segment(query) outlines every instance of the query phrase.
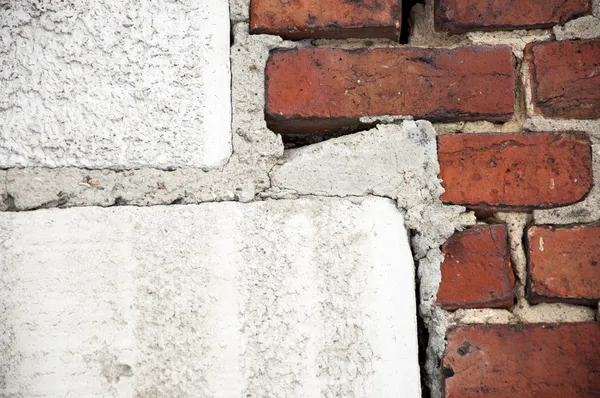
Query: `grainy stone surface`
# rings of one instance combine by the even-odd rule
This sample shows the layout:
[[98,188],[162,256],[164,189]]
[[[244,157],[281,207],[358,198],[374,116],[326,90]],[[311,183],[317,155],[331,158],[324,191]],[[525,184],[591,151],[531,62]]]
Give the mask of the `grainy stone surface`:
[[266,114],[269,127],[279,133],[304,133],[325,132],[352,126],[363,116],[404,115],[431,120],[480,120],[507,121],[513,114],[515,75],[510,48],[503,46],[479,46],[453,49],[389,48],[351,50],[331,49],[283,49],[272,52],[266,67]]
[[528,65],[533,107],[536,113],[551,118],[600,119],[600,40],[588,40],[586,41],[571,41],[532,43],[526,47],[525,58]]
[[443,245],[442,250],[444,261],[441,266],[442,280],[439,287],[436,300],[441,307],[447,310],[455,310],[461,308],[510,308],[513,304],[514,294],[513,289],[515,280],[510,260],[510,254],[508,246],[508,235],[506,225],[499,224],[495,225],[478,225],[454,235]]
[[250,25],[252,33],[274,34],[289,39],[316,38],[386,38],[399,41],[402,14],[402,3],[397,0],[367,0],[356,2],[341,0],[301,0],[292,2],[283,0],[252,0],[250,4]]
[[[413,178],[415,186],[432,177],[435,184],[436,144],[435,131],[427,121],[406,121],[399,125],[380,125],[371,130],[328,140],[317,144],[286,151],[282,165],[276,166],[270,174],[273,187],[303,195],[309,194],[329,196],[359,196],[371,194],[396,198],[400,191],[407,192]],[[416,187],[415,192],[421,191]]]
[[570,132],[563,133],[466,134],[439,136],[438,156],[440,163],[440,177],[446,190],[442,196],[443,202],[465,205],[477,208],[498,208],[522,210],[529,208],[549,208],[567,205],[581,200],[590,190],[593,184],[591,148],[588,136],[583,133]]
[[25,167],[29,166],[127,169],[141,167],[171,168],[180,167],[216,168],[222,166],[231,154],[231,114],[229,48],[230,33],[227,0],[213,0],[173,2],[127,0],[118,2],[106,1],[23,0],[7,3],[2,13],[0,57],[1,61],[0,92],[0,167]]
[[557,40],[589,39],[600,38],[600,18],[590,15],[568,22],[563,26],[556,26],[552,29]]
[[532,226],[527,233],[529,272],[529,300],[535,302],[566,302],[596,305],[600,300],[600,224],[593,225],[551,226]]
[[413,262],[402,215],[389,199],[373,198],[354,203],[339,199],[304,199],[247,204],[225,203],[194,206],[90,208],[0,214],[0,239],[2,244],[0,298],[3,337],[0,341],[1,396],[172,396],[304,396],[393,396],[420,397]]
[[575,323],[570,324],[512,325],[474,325],[452,327],[448,333],[448,344],[443,361],[444,398],[467,398],[484,396],[491,398],[532,397],[572,397],[591,398],[600,396],[600,323]]
[[[419,295],[420,301],[419,312],[429,332],[426,357],[424,366],[427,383],[434,397],[439,397],[441,389],[439,374],[440,360],[445,344],[444,338],[449,319],[449,315],[434,303],[441,277],[440,266],[443,259],[440,247],[455,231],[474,224],[476,220],[472,213],[465,213],[464,207],[443,205],[439,198],[443,191],[438,177],[439,166],[435,158],[436,148],[435,135],[430,123],[425,121],[405,121],[400,125],[379,126],[375,129],[288,151],[281,166],[276,167],[271,174],[273,188],[263,193],[265,197],[300,197],[310,190],[304,178],[315,184],[315,191],[324,196],[351,196],[366,192],[393,197],[397,200],[397,205],[405,214],[405,226],[411,230],[413,254],[418,263]],[[379,174],[386,183],[372,185]],[[369,172],[365,164],[371,165],[376,172]],[[337,167],[321,167],[329,164]]]
[[549,28],[555,25],[564,23],[574,18],[591,13],[591,0],[565,0],[523,1],[476,0],[467,1],[462,0],[435,0],[435,24],[438,29],[452,31],[511,30],[527,28]]

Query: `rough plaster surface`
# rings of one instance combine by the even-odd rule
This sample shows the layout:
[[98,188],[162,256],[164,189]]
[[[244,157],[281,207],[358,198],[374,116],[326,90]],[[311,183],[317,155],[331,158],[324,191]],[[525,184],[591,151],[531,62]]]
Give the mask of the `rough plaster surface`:
[[0,234],[2,245],[0,299],[4,332],[0,341],[0,364],[4,378],[0,386],[0,395],[19,397],[44,396],[190,396],[262,397],[266,396],[327,397],[420,396],[413,261],[403,217],[391,200],[380,198],[365,199],[359,203],[329,198],[242,204],[230,203],[144,208],[87,208],[3,214],[0,218]]
[[152,167],[160,168],[191,167],[211,168],[223,166],[231,152],[231,120],[228,1],[224,0],[165,2],[154,0],[97,1],[83,0],[24,0],[5,3],[0,24],[0,87],[0,167],[44,166],[48,167],[121,168]]
[[76,168],[15,168],[7,171],[5,181],[7,195],[0,204],[6,210],[28,210],[43,207],[134,205],[140,206],[179,203],[188,204],[237,200],[246,202],[254,199],[255,194],[269,187],[268,172],[283,153],[281,138],[267,129],[264,119],[264,66],[270,50],[278,46],[296,45],[284,42],[280,38],[261,35],[249,37],[247,24],[241,23],[234,28],[235,41],[231,49],[233,128],[233,154],[225,166],[218,170],[203,171],[199,169],[185,168],[169,171],[147,168],[125,171],[101,170],[88,170]]
[[329,196],[346,196],[350,195],[361,196],[371,194],[395,198],[399,190],[405,189],[411,178],[418,180],[425,175],[436,161],[436,143],[435,132],[428,121],[405,121],[400,125],[381,125],[371,130],[328,140],[323,142],[298,149],[287,150],[283,160],[283,165],[275,167],[271,174],[271,181],[273,186],[283,190],[291,190],[299,194],[311,194]]
[[600,18],[589,15],[569,22],[562,26],[556,26],[552,29],[557,40],[587,39],[592,39],[600,37]]

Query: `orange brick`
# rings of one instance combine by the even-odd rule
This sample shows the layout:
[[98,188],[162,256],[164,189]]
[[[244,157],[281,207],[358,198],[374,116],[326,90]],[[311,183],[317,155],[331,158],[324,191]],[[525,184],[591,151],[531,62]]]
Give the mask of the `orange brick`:
[[529,296],[531,302],[566,302],[596,305],[600,300],[600,223],[595,225],[557,226],[532,226],[527,233],[529,272]]
[[442,359],[444,398],[527,398],[531,397],[558,398],[600,398],[600,323],[577,323],[572,324],[503,325],[479,325],[459,326],[451,328],[447,335],[448,344]]
[[442,280],[437,293],[437,303],[446,310],[453,310],[461,308],[507,308],[512,306],[514,296],[513,289],[515,280],[511,265],[507,238],[508,234],[506,224],[496,225],[479,225],[453,235],[443,246],[444,261],[441,266]]
[[525,59],[529,65],[529,69],[533,104],[537,113],[550,118],[600,119],[600,40],[588,40],[586,41],[566,41],[533,43],[526,46],[525,53]]
[[251,0],[250,25],[251,33],[260,34],[275,34],[287,39],[322,38],[387,38],[399,41],[402,15],[402,2],[398,0],[364,0],[359,2],[355,1],[335,0]]
[[574,18],[591,13],[591,0],[559,0],[525,1],[475,0],[435,0],[435,24],[437,29],[453,31],[507,30],[541,28],[549,28],[557,24],[562,24]]
[[570,204],[581,200],[590,190],[593,184],[591,149],[589,138],[585,133],[567,132],[563,133],[498,133],[445,135],[438,138],[438,156],[445,193],[441,197],[442,201],[481,209],[512,210],[526,210],[536,208],[550,208]]
[[507,46],[476,46],[452,49],[388,48],[349,50],[320,48],[280,49],[272,52],[267,63],[266,72],[266,114],[269,128],[280,133],[321,133],[353,126],[363,116],[394,115],[411,115],[415,117],[441,121],[472,120],[485,120],[504,121],[509,119],[513,113],[515,78],[512,54]]

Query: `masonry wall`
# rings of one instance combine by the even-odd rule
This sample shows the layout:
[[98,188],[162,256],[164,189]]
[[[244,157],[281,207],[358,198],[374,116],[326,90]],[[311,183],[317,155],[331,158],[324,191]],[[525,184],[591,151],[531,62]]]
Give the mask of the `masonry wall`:
[[600,2],[588,0],[549,1],[535,3],[441,0],[412,4],[395,1],[329,1],[231,0],[199,4],[50,2],[9,4],[2,32],[3,93],[0,97],[0,176],[3,289],[0,295],[5,337],[0,345],[0,392],[8,396],[60,396],[88,391],[99,396],[384,396],[463,397],[560,396],[595,397],[600,395],[600,115]]

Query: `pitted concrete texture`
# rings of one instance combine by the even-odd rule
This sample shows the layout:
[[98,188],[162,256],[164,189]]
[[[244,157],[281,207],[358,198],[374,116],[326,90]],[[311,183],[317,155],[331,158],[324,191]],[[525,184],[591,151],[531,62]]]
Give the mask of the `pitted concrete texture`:
[[230,39],[228,2],[224,0],[166,2],[154,0],[97,1],[85,0],[25,0],[5,3],[2,12],[0,57],[2,68],[0,82],[0,168],[32,166],[129,169],[140,167],[170,168],[183,167],[213,168],[222,166],[231,155],[231,113],[229,51]]
[[1,214],[0,219],[0,273],[0,322],[5,326],[0,341],[0,395],[15,397],[45,396],[128,397],[246,397],[421,396],[417,349],[414,268],[403,217],[392,201],[378,197],[353,201],[330,198],[269,201],[249,204],[219,203],[185,206],[86,208]]
[[[395,198],[400,190],[406,190],[408,185],[421,183],[429,177],[428,172],[436,162],[436,136],[431,124],[425,121],[406,121],[399,125],[379,125],[371,130],[328,140],[317,144],[287,151],[283,159],[283,165],[275,167],[271,174],[272,185],[283,190],[291,190],[299,194],[311,194],[329,196],[343,196],[354,195],[359,196],[371,194]],[[415,181],[411,183],[411,178],[416,176]]]
[[264,195],[275,197],[296,197],[306,195],[316,195],[340,197],[362,195],[379,195],[395,199],[399,208],[405,213],[405,224],[412,232],[412,245],[418,266],[420,308],[419,312],[429,332],[427,358],[424,365],[432,397],[441,397],[440,359],[444,349],[446,327],[452,323],[451,315],[434,304],[441,277],[440,265],[443,259],[440,247],[455,231],[476,222],[473,213],[465,213],[465,207],[443,205],[439,198],[443,191],[439,178],[439,165],[437,161],[436,135],[431,123],[424,121],[404,121],[400,124],[380,125],[370,130],[287,151],[280,166],[276,166],[270,174],[272,186]]

